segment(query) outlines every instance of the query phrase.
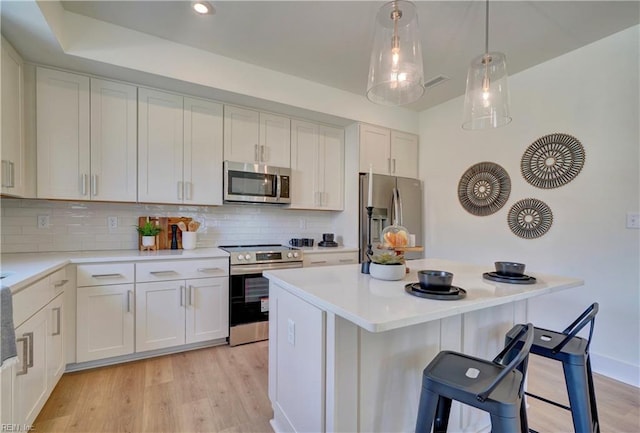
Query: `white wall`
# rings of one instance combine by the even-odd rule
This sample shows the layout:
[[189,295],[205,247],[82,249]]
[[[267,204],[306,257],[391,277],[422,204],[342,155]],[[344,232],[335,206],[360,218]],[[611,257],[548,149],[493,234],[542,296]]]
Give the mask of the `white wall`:
[[[591,350],[594,370],[639,387],[640,298],[640,230],[625,228],[626,213],[639,211],[640,182],[639,165],[639,27],[636,26],[513,76],[509,80],[513,122],[497,130],[469,132],[461,129],[463,98],[457,98],[420,114],[420,172],[425,183],[425,242],[427,255],[470,261],[486,265],[489,271],[496,259],[524,262],[532,273],[556,273],[585,279],[585,286],[541,298],[531,303],[530,318],[538,326],[561,330],[593,301],[601,303]],[[586,164],[575,180],[560,188],[548,190],[538,189],[527,183],[520,174],[520,159],[525,150],[536,138],[555,132],[571,134],[581,141],[586,151]],[[512,190],[507,204],[495,214],[484,217],[473,216],[463,209],[457,198],[457,182],[468,167],[480,161],[492,161],[504,167],[511,177]],[[547,234],[535,240],[524,240],[511,233],[506,221],[509,208],[517,201],[528,197],[538,198],[549,205],[553,213],[553,225]]]

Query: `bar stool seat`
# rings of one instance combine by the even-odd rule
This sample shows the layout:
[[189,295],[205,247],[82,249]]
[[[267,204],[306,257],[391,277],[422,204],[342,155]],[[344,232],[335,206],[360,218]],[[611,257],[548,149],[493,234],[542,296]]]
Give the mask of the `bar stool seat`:
[[[562,333],[538,327],[534,328],[534,339],[529,353],[562,362],[566,388],[569,399],[570,406],[566,406],[526,391],[526,395],[564,409],[571,412],[575,433],[599,433],[600,429],[589,354],[588,350],[593,332],[595,320],[599,307],[598,303],[593,303],[570,325]],[[520,328],[526,326],[521,324],[513,327],[506,335],[505,342],[507,344],[519,339]],[[590,324],[589,335],[587,339],[577,336],[578,332],[588,324]],[[536,380],[530,376],[530,380]]]
[[[523,381],[529,349],[533,341],[533,325],[529,324],[522,327],[517,333],[518,339],[515,339],[508,345],[491,361],[451,351],[441,351],[423,371],[423,381],[415,433],[429,433],[433,424],[434,433],[446,432],[452,399],[477,408],[490,414],[493,433],[527,432],[526,414],[522,400]],[[509,353],[512,360],[505,366],[504,357]],[[523,367],[521,372],[516,367]],[[514,351],[516,344],[518,349]]]

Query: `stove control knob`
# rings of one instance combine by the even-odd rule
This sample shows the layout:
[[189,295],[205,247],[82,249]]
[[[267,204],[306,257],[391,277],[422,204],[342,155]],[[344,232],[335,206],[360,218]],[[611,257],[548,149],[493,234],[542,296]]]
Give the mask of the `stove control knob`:
[[245,257],[246,260],[250,260],[251,259],[251,255],[250,254],[246,254]]
[[297,258],[298,257],[298,253],[296,252],[293,253],[294,258]]
[[237,256],[238,260],[243,260],[244,258],[245,257],[241,254]]
[[287,258],[292,258],[293,256],[294,255],[290,252],[288,253],[287,254]]

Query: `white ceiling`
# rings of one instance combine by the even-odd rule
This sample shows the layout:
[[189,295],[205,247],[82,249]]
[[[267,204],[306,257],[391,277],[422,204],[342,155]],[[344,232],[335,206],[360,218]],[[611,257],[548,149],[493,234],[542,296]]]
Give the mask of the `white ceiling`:
[[[237,1],[213,1],[217,13],[199,17],[190,10],[190,1],[62,1],[66,10],[288,74],[297,76],[364,96],[375,14],[383,2],[357,1]],[[513,74],[629,27],[640,22],[640,1],[491,1],[490,6],[490,49],[507,54],[509,74]],[[467,66],[470,60],[484,51],[484,0],[468,1],[418,1],[417,5],[422,38],[425,80],[442,74],[448,76],[450,80],[428,90],[420,100],[408,107],[420,111],[464,93]],[[19,32],[29,30],[12,24],[3,14],[3,25],[8,24],[13,34],[11,41],[20,52]],[[4,10],[10,1],[2,0]]]

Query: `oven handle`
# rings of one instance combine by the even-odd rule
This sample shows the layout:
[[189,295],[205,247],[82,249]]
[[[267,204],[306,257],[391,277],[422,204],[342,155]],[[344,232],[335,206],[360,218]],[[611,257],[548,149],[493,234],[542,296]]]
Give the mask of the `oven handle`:
[[264,271],[297,268],[302,268],[302,262],[291,262],[287,263],[267,264],[250,265],[230,266],[230,275],[237,275],[258,274]]

